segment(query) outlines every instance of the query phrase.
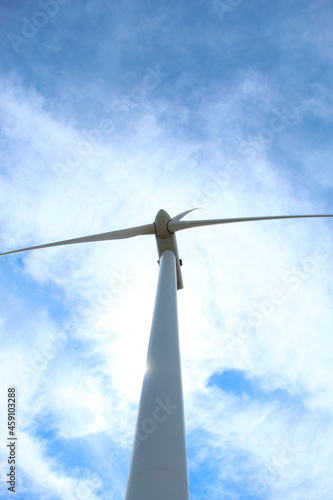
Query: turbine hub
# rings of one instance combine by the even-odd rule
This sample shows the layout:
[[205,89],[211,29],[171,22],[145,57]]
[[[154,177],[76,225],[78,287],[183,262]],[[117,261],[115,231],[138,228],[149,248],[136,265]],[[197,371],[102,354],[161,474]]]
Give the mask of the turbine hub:
[[180,266],[181,262],[179,258],[177,244],[175,234],[168,229],[168,224],[172,219],[171,217],[165,210],[161,209],[157,214],[154,223],[156,240],[159,258],[160,260],[163,251],[168,250],[172,250],[176,257],[177,286],[177,290],[183,288],[183,284]]
[[172,219],[170,215],[163,209],[160,209],[155,218],[154,224],[155,226],[155,232],[156,236],[168,236],[171,234],[175,234],[169,230],[168,227],[168,222]]

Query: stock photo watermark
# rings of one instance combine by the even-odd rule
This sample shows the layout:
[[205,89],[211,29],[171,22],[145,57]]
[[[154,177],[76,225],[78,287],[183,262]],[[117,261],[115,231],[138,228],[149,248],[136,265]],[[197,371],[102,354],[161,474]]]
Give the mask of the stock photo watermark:
[[[43,346],[33,351],[29,359],[29,363],[21,364],[19,370],[20,384],[25,387],[29,386],[38,381],[39,384],[47,379],[43,373],[47,368],[48,364],[60,354],[67,346],[71,340],[71,334],[66,331],[57,334],[50,340],[45,342]],[[123,269],[121,271],[113,269],[111,273],[108,286],[92,298],[90,302],[91,306],[84,310],[83,317],[83,321],[92,318],[98,317],[104,307],[114,300],[114,297],[122,293],[135,277]],[[75,500],[84,500],[89,499],[101,486],[102,479],[109,479],[114,472],[116,466],[119,461],[119,457],[110,456],[110,459],[105,461],[97,466],[94,474],[87,479],[81,479],[80,484],[72,496],[69,493],[68,498]],[[16,475],[15,463],[11,463],[10,476],[8,480],[10,482],[11,491],[15,491],[16,481],[17,473]],[[15,410],[11,409],[8,415],[8,425],[15,433]],[[14,455],[17,447],[15,434],[10,444],[10,459],[14,461]],[[170,411],[173,407],[167,398],[165,404],[165,411]],[[143,426],[143,432],[150,432],[148,420]],[[157,422],[163,417],[156,411],[153,416]],[[140,434],[139,439],[145,436]],[[161,401],[162,409],[164,403]]]
[[9,492],[16,493],[17,469],[17,420],[16,416],[17,406],[17,387],[8,387],[7,396],[7,424],[8,432],[7,439],[8,457],[7,461],[8,465],[8,472],[6,475],[7,488]]
[[111,273],[111,277],[109,277],[109,284],[93,296],[88,307],[84,309],[82,315],[86,321],[89,317],[91,319],[95,319],[102,311],[106,306],[112,307],[112,303],[119,294],[122,294],[132,281],[136,279],[136,276],[128,273],[124,268],[120,273],[118,270],[113,270]]
[[[153,410],[150,417],[143,418],[140,422],[137,422],[137,424],[134,438],[133,453],[139,448],[140,444],[148,440],[168,418],[172,416],[174,412],[180,408],[180,405],[174,403],[170,400],[170,396],[168,396],[163,399],[157,398],[154,401],[156,405]],[[95,487],[97,488],[101,481],[114,480],[115,474],[117,474],[117,469],[124,461],[123,455],[119,451],[111,453],[107,460],[104,460],[97,465],[95,471],[95,476],[94,481],[82,481],[79,488],[76,491],[75,500],[84,500],[90,497],[92,491]]]
[[134,443],[134,450],[137,450],[141,442],[146,441],[150,436],[156,432],[158,425],[163,423],[172,415],[174,411],[178,409],[181,406],[179,404],[175,404],[170,401],[170,396],[167,396],[164,403],[161,399],[157,398],[155,400],[156,405],[152,413],[151,417],[144,418],[141,422],[138,422],[135,434]]
[[75,492],[75,496],[71,497],[71,500],[83,500],[90,499],[93,491],[98,489],[103,482],[108,482],[108,493],[111,494],[121,493],[116,489],[118,489],[115,479],[119,474],[119,470],[123,465],[127,464],[124,457],[124,453],[118,449],[119,450],[112,450],[106,459],[96,463],[94,467],[94,474],[93,479],[85,480],[80,480],[80,485]]
[[69,339],[68,333],[59,333],[51,340],[45,343],[42,348],[36,349],[33,350],[30,357],[29,364],[24,364],[20,365],[18,373],[20,378],[21,385],[26,386],[30,386],[41,377],[42,372],[46,369],[48,364],[62,351],[64,350],[68,343]]
[[205,183],[203,187],[199,188],[195,188],[193,191],[193,196],[188,206],[207,206],[208,202],[215,199],[220,196],[223,191],[230,185],[231,181],[232,174],[240,167],[236,164],[231,162],[226,165],[225,169],[218,172],[209,172],[208,175],[210,176],[211,180]]
[[67,153],[64,159],[60,161],[55,161],[51,164],[53,170],[59,178],[63,177],[68,174],[77,172],[79,166],[95,151],[97,147],[102,145],[105,140],[115,131],[116,127],[114,120],[114,115],[118,122],[126,120],[134,110],[138,108],[146,99],[150,92],[156,89],[169,75],[166,71],[162,70],[160,64],[156,64],[155,67],[148,66],[145,74],[140,83],[132,88],[128,95],[121,99],[114,100],[111,104],[113,119],[106,117],[101,120],[97,128],[82,133],[81,138],[75,145],[68,148]]
[[[31,384],[41,377],[42,372],[46,369],[49,363],[62,351],[66,348],[72,336],[67,332],[61,332],[56,334],[52,340],[45,342],[43,346],[33,351],[30,356],[29,363],[25,363],[19,366],[19,373],[21,384],[26,386]],[[108,286],[101,290],[98,294],[94,295],[89,302],[89,306],[84,308],[80,318],[82,317],[83,321],[98,318],[98,316],[106,305],[110,305],[116,296],[122,293],[133,280],[136,277],[128,274],[126,270],[119,271],[117,270],[112,270]],[[74,324],[75,328],[78,329],[78,324]]]
[[284,436],[276,438],[269,448],[269,461],[262,470],[258,473],[257,478],[258,481],[263,484],[270,485],[272,481],[280,479],[291,471],[291,467],[297,464],[306,454],[306,448],[304,443],[292,436],[291,437]]
[[258,302],[255,308],[248,314],[246,319],[241,321],[238,325],[236,331],[227,333],[226,342],[230,352],[234,352],[236,347],[240,345],[254,334],[255,329],[261,327],[278,309],[281,305],[285,303],[291,292],[297,291],[314,273],[320,269],[323,263],[333,256],[333,239],[329,236],[314,248],[312,255],[302,260],[299,265],[283,272],[281,276],[282,286],[272,290],[268,297]]
[[24,16],[20,19],[21,25],[18,33],[12,32],[7,32],[7,37],[14,51],[18,53],[22,45],[24,46],[37,36],[41,29],[42,29],[57,15],[60,10],[60,7],[70,2],[72,0],[39,0],[38,4],[39,8],[30,17]]
[[224,21],[225,17],[226,14],[230,14],[244,2],[244,0],[225,0],[227,1],[214,0],[213,3],[213,7],[217,13],[221,21]]
[[195,206],[205,206],[222,195],[231,184],[233,178],[240,174],[244,169],[243,164],[245,160],[252,162],[271,147],[274,141],[275,136],[290,127],[295,126],[301,122],[301,114],[299,108],[292,108],[283,103],[278,107],[274,107],[271,112],[271,116],[267,125],[256,132],[254,139],[247,141],[240,138],[236,154],[241,157],[238,159],[229,160],[220,170],[207,173],[210,179],[199,188],[192,189],[192,196],[189,204]]
[[295,126],[301,122],[301,115],[298,108],[288,108],[284,103],[279,110],[277,107],[272,109],[272,116],[269,121],[268,126],[260,129],[253,140],[249,141],[240,140],[239,152],[247,157],[249,161],[253,161],[257,158],[258,154],[266,151],[272,145],[275,135],[293,126]]

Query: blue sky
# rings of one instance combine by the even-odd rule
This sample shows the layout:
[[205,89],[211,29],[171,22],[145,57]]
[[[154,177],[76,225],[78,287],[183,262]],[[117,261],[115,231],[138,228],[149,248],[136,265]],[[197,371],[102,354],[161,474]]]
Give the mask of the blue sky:
[[[333,9],[329,2],[253,1],[240,0],[183,2],[39,0],[16,3],[1,1],[0,120],[0,251],[150,223],[161,207],[173,215],[194,207],[202,207],[187,219],[299,214],[332,213],[332,36]],[[240,224],[178,232],[177,241],[183,264],[184,289],[178,292],[178,302],[191,500],[300,500],[328,500],[332,490],[333,435],[332,304],[333,229],[331,220],[307,219]],[[145,364],[158,271],[155,238],[143,237],[121,241],[84,244],[4,257],[0,260],[1,415],[6,416],[7,386],[16,385],[18,392],[18,466],[17,499],[119,500],[124,498],[138,403]],[[7,472],[6,427],[2,418],[1,471],[3,479]],[[7,486],[2,482],[1,497],[8,498]]]

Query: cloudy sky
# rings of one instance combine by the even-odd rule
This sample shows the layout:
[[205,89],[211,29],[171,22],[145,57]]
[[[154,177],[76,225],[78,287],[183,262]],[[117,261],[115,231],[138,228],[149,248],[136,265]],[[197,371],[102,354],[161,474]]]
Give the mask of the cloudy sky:
[[[172,215],[199,206],[187,219],[300,214],[332,214],[333,181],[332,168],[332,100],[333,6],[324,0],[302,2],[253,0],[189,1],[127,0],[121,2],[52,0],[16,2],[4,0],[0,4],[1,46],[0,75],[0,252],[152,222],[161,207]],[[178,233],[178,245],[183,264],[184,289],[178,292],[178,300],[191,500],[313,500],[329,500],[333,487],[331,468],[333,460],[333,347],[332,326],[333,221],[329,219],[280,220],[193,229]],[[1,498],[9,498],[5,480],[8,469],[7,427],[7,388],[17,387],[17,500],[120,500],[124,498],[158,274],[155,238],[146,236],[121,241],[85,244],[1,257],[0,262]]]

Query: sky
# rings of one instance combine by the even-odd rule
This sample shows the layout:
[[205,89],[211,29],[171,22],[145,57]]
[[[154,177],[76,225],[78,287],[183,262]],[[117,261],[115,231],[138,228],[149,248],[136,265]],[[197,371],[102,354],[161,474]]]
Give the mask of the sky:
[[[288,0],[162,1],[125,0],[121,2],[57,0],[14,2],[3,0],[0,5],[0,252],[13,249],[151,223],[161,207],[173,216],[194,207],[187,220],[216,218],[333,213],[332,136],[333,5],[323,0],[295,2]],[[177,292],[183,380],[190,493],[191,500],[327,500],[332,497],[333,427],[333,348],[332,325],[333,220],[329,219],[295,219],[198,228],[176,233],[185,287]],[[40,500],[120,500],[124,498],[158,276],[157,251],[153,236],[46,249],[0,258],[1,498]],[[16,494],[8,492],[7,388],[16,387]]]

